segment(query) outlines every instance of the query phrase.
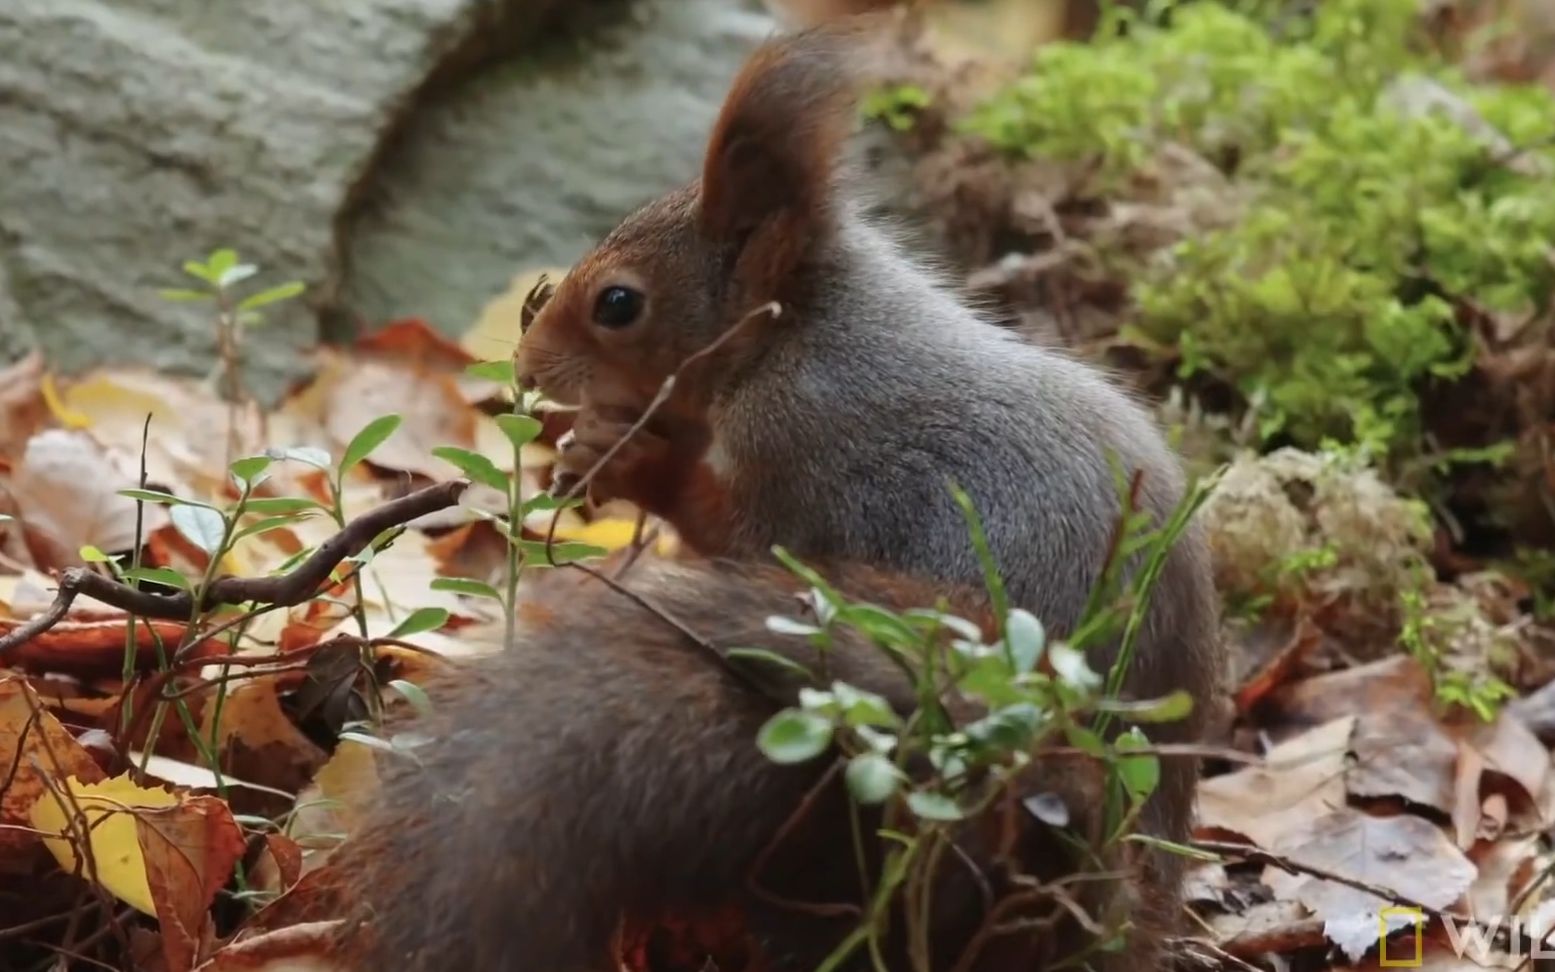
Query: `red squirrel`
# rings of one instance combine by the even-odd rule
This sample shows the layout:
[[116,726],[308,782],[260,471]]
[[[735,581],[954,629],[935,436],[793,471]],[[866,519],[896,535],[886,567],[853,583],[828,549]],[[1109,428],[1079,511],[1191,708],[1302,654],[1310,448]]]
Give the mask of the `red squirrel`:
[[[889,607],[924,607],[945,596],[988,623],[980,561],[949,485],[956,482],[974,502],[1011,599],[1060,638],[1074,629],[1113,545],[1121,505],[1112,460],[1139,479],[1141,511],[1161,522],[1185,494],[1184,473],[1145,409],[1091,367],[987,323],[860,213],[839,162],[853,122],[856,29],[832,26],[776,39],[756,52],[735,81],[710,139],[701,178],[632,214],[571,270],[526,328],[514,361],[521,381],[578,410],[557,469],[600,499],[624,498],[669,521],[699,563],[638,563],[624,583],[721,649],[750,646],[790,654],[807,646],[764,630],[765,616],[792,612],[797,583],[768,562],[775,544],[834,574],[844,591]],[[806,972],[857,925],[857,919],[782,908],[752,890],[750,873],[818,780],[826,761],[780,767],[761,758],[753,739],[776,703],[737,680],[701,645],[621,593],[591,584],[542,606],[550,616],[493,661],[485,679],[455,679],[432,692],[437,710],[419,768],[401,765],[385,780],[383,806],[339,859],[376,943],[360,968],[579,971],[612,966],[607,943],[621,918],[665,908],[739,904],[762,961],[744,972]],[[1217,610],[1202,536],[1190,527],[1166,558],[1123,688],[1139,699],[1185,690],[1196,704],[1188,720],[1150,728],[1158,743],[1197,739],[1220,688]],[[966,966],[957,957],[977,936],[992,880],[971,833],[966,867],[949,861],[932,897],[939,950],[925,958],[931,972],[1041,970],[1064,956],[1076,930],[1056,928],[993,943]],[[756,877],[799,901],[860,901],[845,794],[832,785]],[[1135,897],[1138,932],[1123,951],[1090,959],[1108,970],[1157,969],[1156,941],[1177,911],[1179,859],[1152,852],[1122,880],[1086,888],[1098,907]],[[1152,834],[1178,842],[1188,836],[1196,763],[1163,757],[1162,780],[1141,823]],[[874,645],[847,639],[834,650],[835,674],[910,710],[917,701]],[[1084,772],[1036,759],[1029,791],[1057,788],[1085,832],[1104,798]],[[1017,859],[1042,881],[1064,873],[1065,849],[1037,828],[1016,834]],[[911,968],[900,949],[884,957],[886,968]],[[1098,672],[1111,665],[1113,648],[1090,659]]]
[[[615,972],[625,952],[634,972],[810,972],[859,925],[864,900],[845,790],[835,776],[808,810],[800,809],[832,764],[826,757],[791,766],[767,761],[754,744],[760,727],[807,683],[768,666],[754,685],[727,661],[730,648],[763,649],[882,697],[904,716],[918,705],[913,685],[893,658],[852,629],[840,628],[825,654],[804,639],[767,630],[766,617],[803,613],[798,597],[808,587],[784,568],[741,562],[649,561],[638,563],[623,579],[630,597],[590,579],[555,576],[525,609],[520,640],[506,651],[426,684],[432,712],[404,726],[423,739],[411,756],[380,759],[381,792],[368,817],[327,865],[343,880],[348,920],[339,953],[354,970],[408,972]],[[931,972],[1040,972],[1094,944],[1086,931],[1050,898],[1040,902],[1050,921],[1037,932],[987,934],[1027,915],[992,905],[1019,891],[1014,873],[1049,882],[1075,873],[1073,840],[1100,847],[1101,766],[1084,756],[1037,753],[1022,775],[1007,817],[983,814],[994,837],[969,824],[939,869],[929,920]],[[1155,970],[1162,940],[1158,899],[1172,895],[1125,858],[1125,843],[1092,863],[1090,878],[1067,887],[1072,902],[1105,928],[1120,908],[1134,924],[1124,949],[1094,966],[1111,972]],[[991,641],[995,626],[983,592],[854,565],[815,564],[847,596],[898,611],[940,604],[979,625]],[[724,935],[693,938],[688,959],[664,960],[631,932],[720,911],[739,919]],[[1059,799],[1070,815],[1061,837],[1021,808],[1020,797]],[[872,875],[880,872],[876,816],[866,807],[860,830]],[[909,970],[908,943],[888,934],[882,946],[887,968]],[[866,948],[840,968],[855,972],[873,967]],[[695,644],[656,611],[707,639]],[[906,927],[898,912],[889,931]]]
[[[514,357],[519,379],[578,412],[557,461],[564,482],[600,467],[587,485],[596,499],[624,498],[669,522],[692,551],[708,556],[761,559],[779,544],[797,556],[843,559],[964,584],[979,584],[983,570],[948,484],[963,487],[978,510],[1010,598],[1061,637],[1073,629],[1110,554],[1121,505],[1113,463],[1140,479],[1139,508],[1162,523],[1185,495],[1185,473],[1148,411],[1097,370],[1057,350],[1040,347],[981,317],[861,212],[840,161],[855,118],[856,70],[865,30],[856,20],[773,39],[754,54],[735,80],[710,136],[700,178],[631,214],[573,267],[526,328]],[[1165,561],[1124,688],[1139,698],[1184,689],[1199,703],[1188,720],[1157,728],[1158,742],[1198,739],[1219,695],[1222,661],[1217,606],[1204,539],[1191,525]],[[1171,759],[1144,822],[1152,832],[1176,842],[1187,837],[1197,766],[1190,758]],[[638,421],[671,378],[670,394],[639,429]],[[1181,862],[1163,854],[1157,864],[1174,877]],[[1112,664],[1115,649],[1098,654],[1098,671]]]

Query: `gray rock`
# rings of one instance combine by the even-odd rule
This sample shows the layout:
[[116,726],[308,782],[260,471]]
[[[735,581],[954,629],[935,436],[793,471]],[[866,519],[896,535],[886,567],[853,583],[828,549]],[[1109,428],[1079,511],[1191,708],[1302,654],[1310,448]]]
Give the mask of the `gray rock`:
[[387,157],[349,223],[347,267],[340,308],[347,320],[377,321],[392,315],[419,315],[450,331],[462,331],[519,270],[568,264],[636,205],[697,175],[704,141],[730,81],[749,50],[775,29],[759,3],[735,0],[655,0],[583,10],[533,54],[494,65],[419,110],[396,149]]
[[[419,313],[455,332],[470,325],[485,300],[527,265],[567,262],[633,204],[694,174],[700,142],[739,59],[772,25],[753,0],[573,0],[354,0],[349,5],[296,0],[7,0],[0,4],[0,338],[0,355],[9,358],[38,343],[59,369],[130,360],[201,374],[212,364],[212,324],[198,307],[161,301],[156,288],[181,285],[179,263],[228,244],[265,271],[256,284],[298,278],[311,285],[307,304],[284,305],[248,343],[249,383],[268,397],[305,367],[298,352],[318,340],[320,314],[351,323]],[[553,8],[568,7],[562,31],[535,34]]]

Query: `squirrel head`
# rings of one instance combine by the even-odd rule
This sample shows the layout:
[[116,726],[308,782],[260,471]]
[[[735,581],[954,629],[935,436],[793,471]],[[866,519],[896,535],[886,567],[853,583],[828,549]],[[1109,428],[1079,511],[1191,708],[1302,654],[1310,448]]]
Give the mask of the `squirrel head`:
[[[856,53],[865,21],[813,29],[767,43],[750,57],[734,82],[710,136],[700,179],[635,211],[572,268],[525,330],[514,358],[519,381],[564,404],[645,405],[680,366],[738,325],[741,329],[697,361],[699,375],[713,375],[760,348],[767,328],[790,325],[787,314],[745,320],[754,310],[774,300],[781,306],[805,289],[811,256],[834,236],[840,213],[834,182],[839,157],[853,124]],[[684,374],[676,389],[707,380]]]

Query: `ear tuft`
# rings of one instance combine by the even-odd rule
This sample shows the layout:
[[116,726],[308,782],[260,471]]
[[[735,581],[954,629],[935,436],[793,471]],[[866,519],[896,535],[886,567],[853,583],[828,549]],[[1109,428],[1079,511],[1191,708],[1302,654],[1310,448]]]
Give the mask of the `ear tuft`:
[[741,244],[763,224],[781,215],[786,232],[810,236],[824,227],[831,207],[832,180],[839,155],[852,127],[858,77],[855,68],[870,17],[848,23],[815,28],[767,43],[753,54],[734,82],[710,138],[703,171],[699,220],[703,233],[712,240]]

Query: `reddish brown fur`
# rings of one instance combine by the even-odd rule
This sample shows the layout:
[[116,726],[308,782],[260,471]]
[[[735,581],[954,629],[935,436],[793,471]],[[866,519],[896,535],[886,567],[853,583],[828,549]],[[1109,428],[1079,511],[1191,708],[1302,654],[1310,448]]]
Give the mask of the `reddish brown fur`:
[[[441,676],[427,687],[434,713],[414,726],[431,736],[416,758],[380,762],[382,791],[370,817],[330,862],[353,909],[340,953],[361,972],[462,969],[471,972],[599,972],[614,967],[606,953],[623,918],[688,917],[733,905],[747,918],[766,970],[806,972],[854,927],[854,917],[828,919],[771,904],[754,887],[808,902],[861,901],[854,870],[853,837],[840,786],[834,786],[753,874],[755,865],[830,763],[825,758],[790,768],[767,763],[753,745],[757,727],[798,689],[771,667],[768,689],[755,692],[699,646],[629,598],[576,574],[538,585],[549,622],[525,628],[522,643],[468,671]],[[676,564],[649,559],[627,575],[631,589],[711,642],[717,650],[760,647],[814,668],[820,657],[805,641],[766,631],[763,617],[796,613],[803,585],[784,569],[727,562]],[[1000,848],[1044,882],[1064,875],[1070,854],[1013,802],[969,827],[959,842],[967,859],[987,862]],[[952,611],[993,627],[981,593],[857,566],[816,564],[845,593],[898,611],[946,600]],[[960,857],[947,860],[932,904],[936,969],[949,969],[985,916],[978,886]],[[1040,755],[1021,779],[1023,793],[1053,792],[1070,806],[1080,839],[1094,839],[1101,777],[1086,759]],[[916,704],[912,688],[884,652],[852,633],[840,632],[826,655],[830,676],[882,694],[904,714]],[[1032,972],[1084,940],[1072,922],[1061,921],[1041,934],[1002,937],[989,945],[971,972]],[[1099,914],[1130,882],[1095,880],[1072,887],[1081,905]],[[1115,969],[1155,969],[1157,938],[1142,930]],[[899,939],[887,938],[888,968],[906,968]],[[1000,886],[1004,876],[992,866],[984,880]]]

